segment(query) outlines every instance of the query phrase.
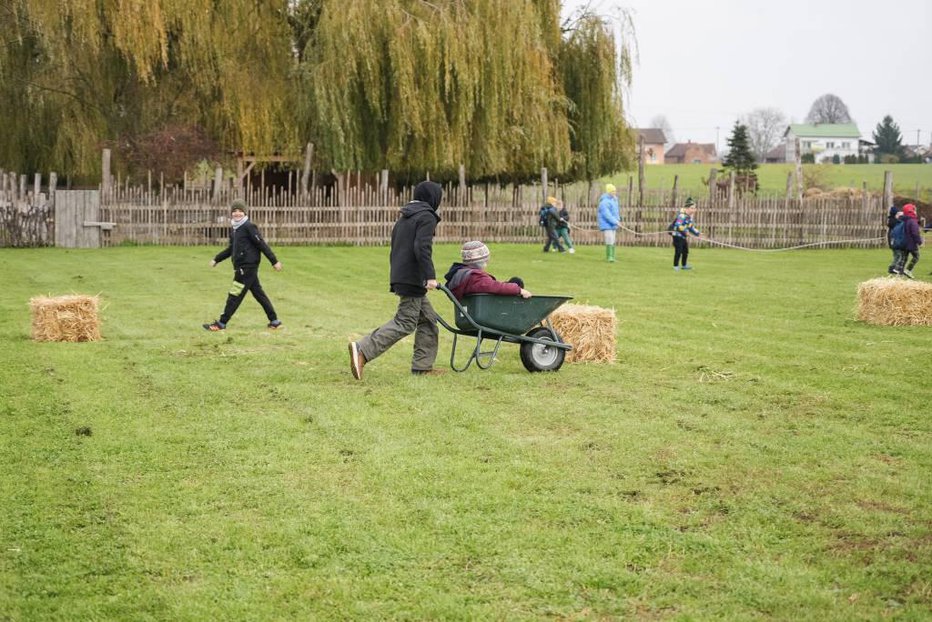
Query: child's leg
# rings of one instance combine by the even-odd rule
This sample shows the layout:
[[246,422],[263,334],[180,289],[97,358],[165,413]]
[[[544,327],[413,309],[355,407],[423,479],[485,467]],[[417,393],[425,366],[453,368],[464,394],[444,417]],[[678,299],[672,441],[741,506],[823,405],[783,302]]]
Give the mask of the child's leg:
[[906,251],[902,250],[895,250],[894,272],[900,275],[905,267],[906,255]]
[[915,251],[907,251],[907,254],[911,255],[912,257],[906,269],[912,271],[916,264],[918,263],[920,254],[918,247]]
[[685,257],[683,253],[683,246],[684,238],[675,236],[672,238],[674,249],[674,259],[673,264],[675,268],[680,264],[681,258],[684,265],[685,263]]

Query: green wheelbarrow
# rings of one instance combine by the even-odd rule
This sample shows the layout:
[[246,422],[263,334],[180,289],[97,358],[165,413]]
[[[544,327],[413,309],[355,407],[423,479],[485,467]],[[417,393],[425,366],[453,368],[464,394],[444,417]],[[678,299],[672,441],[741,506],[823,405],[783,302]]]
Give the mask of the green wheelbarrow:
[[[572,346],[563,342],[550,323],[548,317],[552,312],[571,298],[560,296],[536,296],[526,299],[520,297],[488,294],[474,294],[466,296],[460,302],[443,283],[437,286],[453,302],[455,319],[453,326],[438,315],[438,321],[454,335],[450,364],[455,372],[465,372],[474,361],[481,370],[491,368],[502,342],[520,344],[520,359],[529,372],[556,371],[563,365],[566,351],[571,350]],[[459,336],[475,338],[475,344],[465,365],[459,367],[455,364]],[[482,351],[483,340],[494,341],[493,350]]]

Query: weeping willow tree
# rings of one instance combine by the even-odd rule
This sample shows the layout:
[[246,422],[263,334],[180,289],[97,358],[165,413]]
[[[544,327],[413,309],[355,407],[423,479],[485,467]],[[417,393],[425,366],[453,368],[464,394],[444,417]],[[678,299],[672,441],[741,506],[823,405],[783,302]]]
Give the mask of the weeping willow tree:
[[97,173],[101,145],[116,143],[167,125],[181,123],[200,126],[227,148],[266,152],[296,143],[287,80],[292,64],[286,0],[247,2],[233,0],[0,0],[0,29],[3,39],[0,51],[0,118],[17,131],[0,144],[0,159],[8,167],[37,170],[52,168],[77,174]]
[[[572,102],[567,113],[571,129],[572,177],[592,180],[602,175],[631,168],[634,140],[624,119],[622,88],[630,83],[632,72],[632,52],[627,40],[618,45],[606,20],[590,12],[580,13],[568,29],[568,36],[562,44],[559,63],[565,91]],[[633,41],[628,13],[620,13],[621,32]]]
[[342,170],[391,170],[397,176],[452,178],[463,163],[472,179],[522,180],[535,177],[544,165],[555,175],[593,177],[625,166],[629,139],[622,116],[619,82],[631,75],[624,46],[619,60],[611,30],[598,18],[582,19],[566,33],[561,29],[559,0],[127,0],[0,0],[0,117],[9,131],[0,144],[0,167],[96,175],[101,146],[115,146],[117,158],[137,145],[167,145],[166,133],[208,138],[227,152],[295,152],[306,140],[316,143],[317,166]]
[[464,164],[473,178],[494,177],[522,178],[535,174],[543,164],[561,170],[569,163],[569,128],[566,116],[567,103],[545,37],[559,37],[558,20],[542,20],[542,8],[555,13],[559,2],[520,2],[497,0],[385,0],[375,5],[367,0],[324,1],[316,31],[304,51],[303,90],[308,133],[314,136],[327,163],[335,169],[389,169],[400,174],[454,176],[459,164]]

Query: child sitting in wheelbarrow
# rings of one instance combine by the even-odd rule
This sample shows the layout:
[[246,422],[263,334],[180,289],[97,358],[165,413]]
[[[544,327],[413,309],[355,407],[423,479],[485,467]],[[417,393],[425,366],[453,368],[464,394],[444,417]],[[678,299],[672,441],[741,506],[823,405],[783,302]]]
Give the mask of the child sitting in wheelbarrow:
[[464,244],[461,249],[462,263],[454,262],[445,276],[446,286],[458,300],[462,300],[467,295],[479,293],[520,296],[524,298],[530,298],[533,294],[524,288],[523,280],[518,277],[513,277],[506,282],[497,281],[494,276],[485,271],[490,258],[490,252],[487,246],[480,241],[471,241]]

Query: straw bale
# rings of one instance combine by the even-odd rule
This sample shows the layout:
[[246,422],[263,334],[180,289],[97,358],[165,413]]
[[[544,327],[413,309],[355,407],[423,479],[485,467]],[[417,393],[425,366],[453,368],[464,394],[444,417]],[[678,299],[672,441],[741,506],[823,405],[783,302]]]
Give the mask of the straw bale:
[[32,338],[37,341],[77,342],[100,340],[100,325],[98,313],[99,301],[98,296],[76,295],[54,297],[33,297],[30,301],[32,316]]
[[906,280],[895,278],[876,278],[859,284],[858,291],[857,318],[870,324],[903,326],[907,325],[922,326],[932,326],[932,284],[920,281]]
[[549,318],[554,328],[560,335],[563,341],[572,345],[573,349],[566,354],[566,362],[592,361],[597,362],[614,362],[616,355],[616,315],[614,310],[589,305],[565,304],[552,313]]

